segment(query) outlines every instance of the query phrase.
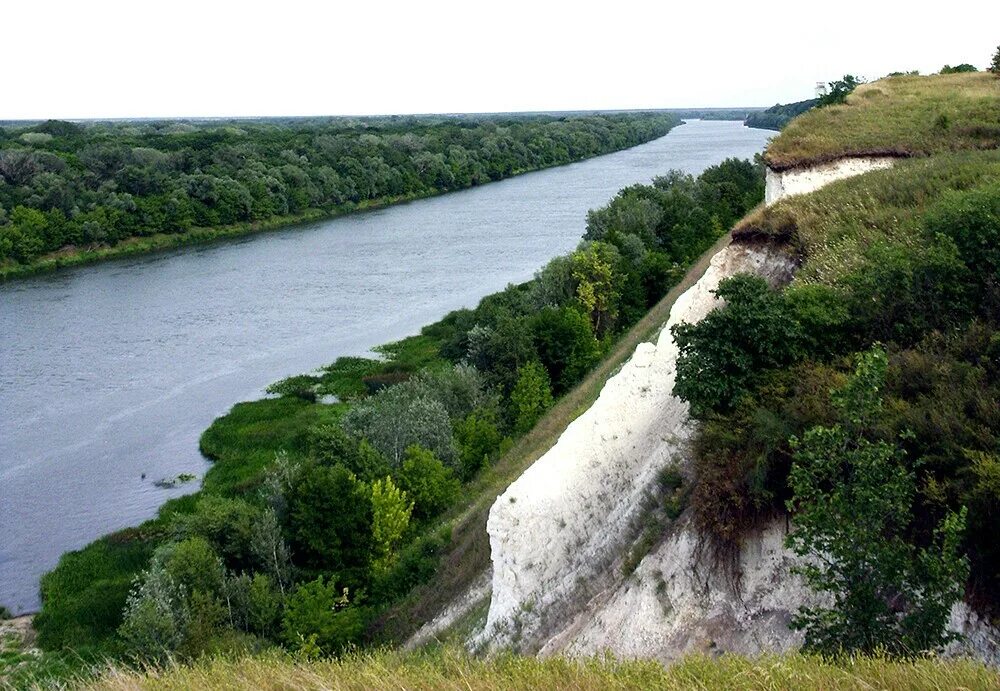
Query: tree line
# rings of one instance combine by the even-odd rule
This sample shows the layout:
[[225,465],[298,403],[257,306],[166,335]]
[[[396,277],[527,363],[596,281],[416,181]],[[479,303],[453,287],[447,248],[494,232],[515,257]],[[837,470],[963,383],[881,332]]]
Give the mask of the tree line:
[[423,195],[474,186],[533,169],[562,164],[636,145],[663,135],[680,122],[675,116],[661,113],[624,113],[604,115],[341,118],[211,122],[74,123],[54,120],[27,127],[0,127],[0,266],[27,265],[50,253],[114,246],[128,239],[294,217],[308,210],[348,210],[356,205]]

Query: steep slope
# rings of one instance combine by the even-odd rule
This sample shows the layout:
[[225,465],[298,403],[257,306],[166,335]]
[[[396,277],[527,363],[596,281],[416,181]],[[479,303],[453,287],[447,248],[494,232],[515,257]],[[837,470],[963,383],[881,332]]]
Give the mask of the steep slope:
[[[740,223],[735,243],[718,254],[701,280],[678,300],[655,344],[641,344],[623,370],[608,382],[596,404],[570,426],[555,445],[502,494],[492,508],[488,524],[493,560],[492,595],[485,629],[475,643],[488,646],[511,645],[526,652],[590,654],[606,649],[621,655],[671,659],[693,650],[754,653],[795,648],[802,640],[787,627],[792,614],[815,597],[789,572],[795,559],[784,547],[785,521],[774,522],[744,539],[732,570],[721,568],[711,560],[688,515],[683,515],[660,534],[660,543],[634,567],[636,540],[656,498],[663,495],[656,478],[665,468],[691,478],[688,443],[695,431],[685,403],[672,395],[677,353],[668,328],[676,323],[697,321],[717,304],[711,293],[722,278],[741,272],[759,273],[773,283],[787,283],[803,250],[822,256],[823,238],[811,238],[812,247],[782,234],[783,199],[819,189],[832,182],[892,166],[894,157],[930,155],[949,147],[994,148],[997,140],[965,136],[992,121],[981,106],[986,92],[995,107],[1000,89],[980,76],[968,81],[929,79],[949,98],[931,98],[932,106],[949,101],[955,108],[960,138],[940,138],[919,150],[920,132],[899,136],[892,123],[878,146],[877,130],[845,143],[790,126],[791,145],[781,135],[767,157],[778,162],[769,173],[769,205],[778,204],[770,218],[768,233],[758,233],[753,223]],[[950,626],[967,637],[961,650],[1000,664],[1000,635],[962,603],[953,608]],[[864,122],[889,116],[898,106],[894,101],[870,112],[869,103],[897,92],[897,85],[880,81],[839,109],[841,120]],[[906,82],[907,108],[921,110],[911,101],[927,91],[927,84]],[[822,114],[812,120],[822,125],[831,114]],[[836,213],[827,203],[820,212]],[[865,151],[882,155],[860,158]]]

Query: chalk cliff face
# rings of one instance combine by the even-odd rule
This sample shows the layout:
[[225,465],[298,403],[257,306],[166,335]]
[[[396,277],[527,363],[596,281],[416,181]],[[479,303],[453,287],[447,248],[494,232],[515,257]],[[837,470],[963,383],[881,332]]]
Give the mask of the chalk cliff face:
[[[782,546],[787,525],[781,520],[745,540],[734,572],[720,568],[702,553],[698,534],[683,514],[629,576],[622,575],[621,563],[640,530],[637,524],[662,468],[674,468],[690,478],[688,443],[695,431],[686,403],[672,395],[678,351],[669,331],[673,324],[698,321],[719,303],[712,292],[723,278],[742,272],[757,273],[777,285],[791,280],[794,265],[779,249],[733,245],[716,254],[703,277],[677,300],[656,343],[642,343],[621,370],[607,381],[596,403],[565,430],[558,442],[502,494],[491,509],[487,525],[493,562],[490,605],[485,627],[472,642],[476,647],[510,645],[525,652],[583,654],[610,651],[620,656],[671,659],[692,651],[729,651],[748,654],[791,649],[801,644],[800,635],[787,628],[793,612],[816,598],[790,570],[796,557]],[[851,159],[815,168],[768,174],[768,204],[791,194],[806,193],[835,180],[891,165],[892,159]],[[951,627],[967,636],[963,650],[1000,665],[1000,635],[961,603],[953,609]]]
[[787,196],[808,193],[834,181],[851,177],[873,170],[888,168],[892,166],[895,160],[891,157],[852,157],[814,166],[795,168],[779,172],[768,168],[766,172],[765,197],[765,204],[769,205]]
[[556,444],[503,493],[492,507],[488,522],[493,564],[492,597],[485,634],[498,643],[515,637],[530,644],[562,626],[567,615],[615,576],[614,565],[635,536],[635,522],[643,512],[646,496],[658,473],[666,467],[684,468],[687,444],[693,431],[686,403],[672,394],[678,352],[668,327],[681,322],[697,322],[718,303],[713,292],[723,278],[742,272],[754,272],[778,284],[790,279],[793,263],[779,250],[731,245],[717,254],[703,277],[677,300],[656,343],[642,343],[620,372],[608,380],[594,405],[568,426]]

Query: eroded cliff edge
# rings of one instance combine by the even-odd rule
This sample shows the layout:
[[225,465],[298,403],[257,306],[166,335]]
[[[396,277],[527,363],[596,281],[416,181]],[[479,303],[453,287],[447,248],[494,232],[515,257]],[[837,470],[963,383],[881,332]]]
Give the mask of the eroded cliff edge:
[[[488,523],[493,565],[490,605],[485,628],[474,641],[478,646],[513,646],[525,652],[587,654],[610,651],[620,656],[671,659],[692,651],[728,651],[750,654],[796,648],[802,638],[787,627],[793,613],[814,597],[791,572],[795,557],[782,546],[787,525],[779,520],[745,541],[733,569],[721,569],[709,558],[687,516],[682,515],[628,576],[620,566],[637,535],[644,508],[655,493],[657,475],[667,467],[689,476],[688,443],[694,431],[685,403],[672,395],[677,350],[669,333],[672,324],[699,320],[718,304],[712,292],[724,277],[751,271],[778,285],[791,280],[795,263],[776,247],[733,243],[717,254],[703,277],[677,300],[655,344],[642,344],[621,371],[607,382],[597,402],[567,428],[556,444],[501,495],[492,508]],[[891,157],[851,158],[767,174],[767,205],[791,195],[809,193],[833,181],[892,166]],[[962,603],[953,608],[950,627],[966,636],[963,644],[952,648],[1000,665],[1000,635]]]

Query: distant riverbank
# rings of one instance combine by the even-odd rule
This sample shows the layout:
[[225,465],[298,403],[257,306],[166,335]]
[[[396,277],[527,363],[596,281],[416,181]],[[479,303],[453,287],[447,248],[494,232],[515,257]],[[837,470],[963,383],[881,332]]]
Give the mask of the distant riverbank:
[[[340,205],[331,209],[310,209],[302,213],[277,216],[263,220],[206,228],[194,228],[182,233],[158,233],[149,236],[129,238],[116,245],[92,248],[68,248],[40,257],[31,264],[23,265],[17,264],[0,266],[0,282],[107,260],[139,255],[188,246],[205,244],[260,233],[287,229],[294,226],[328,220],[356,213],[379,210],[396,205],[457,192],[470,188],[459,188],[446,190],[431,190]],[[500,179],[472,187],[481,187],[528,173],[570,165],[604,155],[609,153],[597,153],[574,161],[520,170]],[[611,153],[635,147],[627,147]]]

